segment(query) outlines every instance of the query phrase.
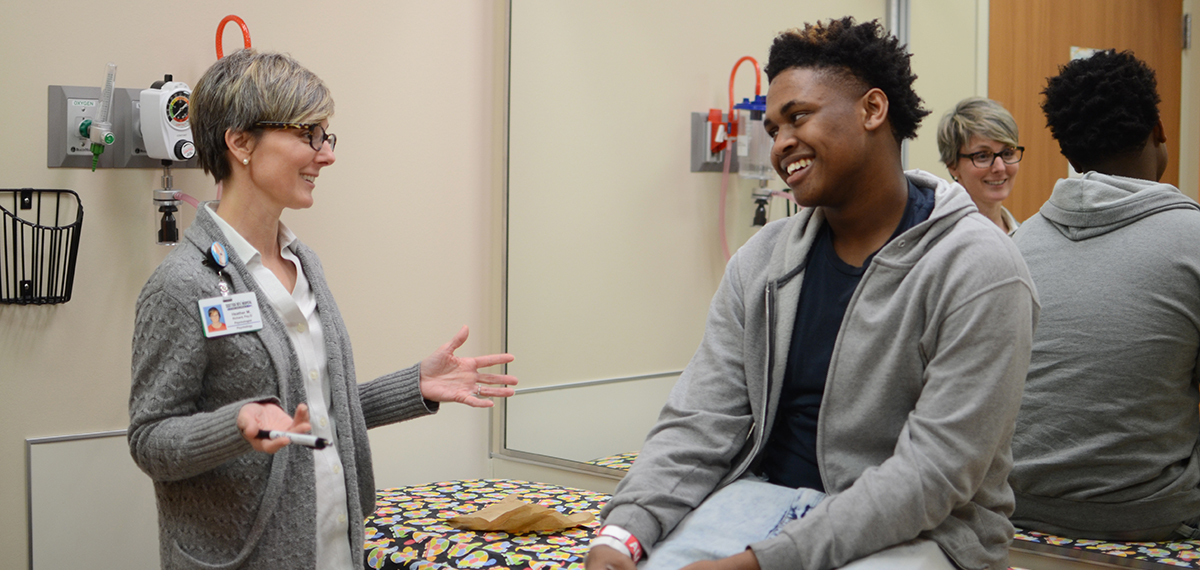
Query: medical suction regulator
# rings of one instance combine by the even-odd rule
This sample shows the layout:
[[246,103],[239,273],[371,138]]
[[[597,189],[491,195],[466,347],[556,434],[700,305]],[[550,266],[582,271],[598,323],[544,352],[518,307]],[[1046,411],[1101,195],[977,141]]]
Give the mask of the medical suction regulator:
[[141,131],[147,153],[150,157],[159,159],[185,161],[194,157],[196,152],[190,127],[190,87],[185,83],[173,81],[172,75],[164,75],[164,80],[154,82],[150,88],[140,91],[140,113]]

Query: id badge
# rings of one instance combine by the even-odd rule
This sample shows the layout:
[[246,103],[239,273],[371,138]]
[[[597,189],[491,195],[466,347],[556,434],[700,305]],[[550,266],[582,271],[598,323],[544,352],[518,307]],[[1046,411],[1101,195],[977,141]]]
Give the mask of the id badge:
[[213,338],[233,334],[258,331],[263,328],[261,315],[254,292],[247,292],[231,295],[228,299],[220,297],[199,300],[198,303],[206,338]]

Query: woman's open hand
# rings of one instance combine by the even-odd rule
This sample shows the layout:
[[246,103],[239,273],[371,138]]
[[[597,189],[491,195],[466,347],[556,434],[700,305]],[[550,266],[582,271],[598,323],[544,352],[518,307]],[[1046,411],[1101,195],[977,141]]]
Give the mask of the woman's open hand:
[[458,402],[474,407],[490,407],[495,404],[486,398],[513,396],[514,390],[508,387],[516,384],[518,380],[514,376],[480,373],[478,369],[512,362],[514,358],[511,354],[490,355],[471,358],[458,357],[453,354],[468,338],[469,330],[465,325],[451,340],[421,362],[420,373],[420,387],[423,398],[438,402]]

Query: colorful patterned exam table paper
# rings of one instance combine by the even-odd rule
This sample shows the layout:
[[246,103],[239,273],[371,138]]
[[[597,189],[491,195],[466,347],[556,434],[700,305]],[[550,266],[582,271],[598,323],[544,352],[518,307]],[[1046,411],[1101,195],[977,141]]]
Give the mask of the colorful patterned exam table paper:
[[[448,518],[474,512],[515,492],[522,492],[522,499],[566,513],[590,512],[596,515],[610,497],[606,494],[560,486],[512,480],[461,480],[377,491],[377,511],[366,520],[365,568],[373,570],[439,570],[462,569],[513,570],[582,570],[588,543],[599,526],[598,521],[560,532],[535,532],[516,535],[500,532],[461,531],[448,525]],[[1017,529],[1013,547],[1028,551],[1134,568],[1164,567],[1200,568],[1200,541],[1129,543],[1070,539]],[[602,460],[611,464],[632,463],[631,453]]]
[[598,520],[579,527],[557,532],[536,532],[513,535],[507,533],[463,531],[449,526],[448,519],[457,515],[474,512],[515,492],[521,492],[524,500],[569,514],[585,511],[596,515],[609,498],[606,494],[552,485],[510,480],[464,480],[382,490],[377,492],[377,510],[366,522],[366,568],[376,570],[441,570],[445,569],[532,570],[582,570],[588,543],[599,526]]

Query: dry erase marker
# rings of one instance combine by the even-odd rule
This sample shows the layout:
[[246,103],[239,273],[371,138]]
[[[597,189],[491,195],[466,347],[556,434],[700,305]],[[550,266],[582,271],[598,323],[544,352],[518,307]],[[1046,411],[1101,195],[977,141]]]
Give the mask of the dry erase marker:
[[259,439],[273,439],[285,437],[289,438],[292,443],[319,450],[325,448],[329,442],[323,438],[307,434],[303,434],[274,430],[259,430],[256,436]]

